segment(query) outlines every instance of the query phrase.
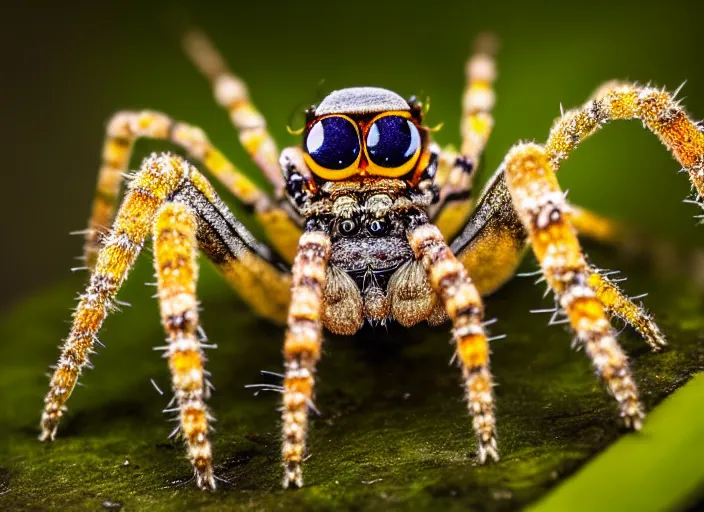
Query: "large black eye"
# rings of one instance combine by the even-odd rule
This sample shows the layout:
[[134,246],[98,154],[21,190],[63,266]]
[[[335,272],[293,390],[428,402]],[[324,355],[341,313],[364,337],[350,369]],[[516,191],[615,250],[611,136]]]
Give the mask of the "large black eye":
[[356,128],[349,119],[337,116],[330,116],[322,119],[315,123],[309,131],[305,140],[305,150],[317,164],[326,169],[341,170],[351,166],[357,160],[360,150],[359,137]]
[[390,226],[388,219],[384,218],[374,219],[368,223],[367,228],[370,234],[374,236],[379,237],[384,235],[388,233]]
[[352,236],[356,234],[359,230],[359,224],[353,219],[344,219],[339,222],[338,227],[340,234],[346,237]]
[[415,125],[408,119],[398,116],[384,116],[375,121],[370,128],[367,137],[367,149],[370,159],[376,164],[382,167],[393,168],[400,167],[414,155],[420,146],[420,135]]

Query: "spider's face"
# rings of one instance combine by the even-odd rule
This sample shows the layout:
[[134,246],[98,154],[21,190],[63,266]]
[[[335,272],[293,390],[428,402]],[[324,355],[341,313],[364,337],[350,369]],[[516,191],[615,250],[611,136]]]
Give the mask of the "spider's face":
[[427,147],[427,129],[421,125],[421,105],[413,100],[408,102],[396,93],[381,88],[367,87],[355,87],[332,92],[318,105],[309,110],[303,141],[304,158],[308,167],[315,176],[325,181],[347,180],[369,176],[391,178],[412,178]]
[[[339,304],[325,314],[325,324],[336,333],[352,333],[359,329],[362,315],[371,321],[385,322],[392,315],[391,306],[392,282],[403,282],[425,298],[432,293],[417,266],[409,265],[415,258],[406,233],[410,219],[424,212],[437,196],[433,184],[438,157],[436,148],[431,148],[428,129],[422,125],[422,105],[414,99],[407,101],[394,92],[374,87],[359,87],[334,91],[308,111],[301,149],[306,168],[301,172],[291,163],[300,151],[282,153],[282,168],[287,176],[287,193],[301,217],[314,223],[317,229],[326,231],[331,243],[326,304]],[[396,286],[396,294],[409,295]],[[393,279],[400,272],[401,277]]]

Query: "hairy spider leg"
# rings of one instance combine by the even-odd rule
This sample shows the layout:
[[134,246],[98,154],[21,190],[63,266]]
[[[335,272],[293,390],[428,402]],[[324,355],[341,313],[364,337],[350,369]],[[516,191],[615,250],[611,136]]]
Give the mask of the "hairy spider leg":
[[[514,208],[504,175],[501,169],[492,178],[484,190],[468,223],[451,245],[453,251],[466,268],[482,296],[490,294],[513,276],[527,249],[527,233]],[[590,280],[599,298],[610,314],[618,316],[634,327],[651,347],[658,349],[664,345],[664,337],[651,316],[642,304],[637,304],[626,296],[606,275],[590,269]],[[620,232],[621,228],[616,222],[605,219],[583,209],[574,209],[570,205],[569,210],[570,216],[579,234],[602,242],[613,243],[619,241],[611,234]]]
[[[665,91],[621,82],[608,82],[599,88],[583,107],[564,113],[553,125],[545,150],[555,171],[582,140],[591,135],[608,122],[615,119],[640,119],[646,128],[655,133],[687,172],[697,195],[696,199],[700,205],[704,186],[704,134],[696,123],[692,121],[672,95]],[[512,225],[511,215],[506,204],[505,183],[500,176],[495,176],[490,182],[471,219],[463,231],[452,243],[453,250],[463,262],[483,293],[491,291],[507,280],[520,259],[519,253],[523,248],[520,232],[507,227]],[[663,336],[646,310],[626,297],[615,285],[593,271],[590,278],[597,295],[611,314],[619,316],[635,327],[650,345],[657,350],[664,342]],[[583,209],[577,209],[569,214],[576,227],[585,236],[609,243],[618,241],[618,245],[629,244],[630,236],[626,236],[616,223],[599,217]],[[503,254],[503,265],[484,265],[493,254]],[[701,264],[695,260],[691,266],[693,272],[700,272]],[[512,241],[511,231],[515,232],[516,239]]]
[[476,40],[474,53],[466,62],[466,88],[463,96],[461,126],[462,144],[459,154],[449,148],[445,148],[441,154],[436,181],[439,187],[439,201],[430,211],[431,218],[448,240],[455,236],[464,225],[472,209],[470,195],[474,174],[495,122],[491,113],[495,103],[495,96],[493,85],[496,79],[495,54],[499,43],[493,34],[483,34]]
[[159,210],[153,223],[154,257],[161,321],[167,335],[166,355],[172,377],[172,387],[176,400],[182,437],[187,445],[188,455],[195,472],[198,487],[214,489],[215,485],[212,466],[212,451],[208,436],[209,413],[205,403],[209,390],[204,374],[205,358],[197,331],[199,327],[198,304],[196,297],[196,284],[198,276],[198,266],[197,259],[198,249],[196,237],[197,227],[196,216],[185,204],[167,203]]
[[284,347],[285,369],[282,413],[283,431],[282,453],[284,468],[283,487],[301,487],[303,483],[301,465],[305,456],[308,425],[308,413],[313,401],[315,366],[321,355],[323,294],[327,269],[331,251],[331,240],[325,231],[318,230],[313,222],[300,239],[297,255],[292,268],[293,281],[290,308],[288,314],[288,327],[285,337]]
[[98,253],[95,269],[74,313],[71,330],[61,349],[59,361],[52,376],[41,420],[41,440],[53,440],[68,399],[98,340],[97,334],[109,312],[113,310],[115,297],[150,234],[155,236],[155,257],[162,320],[169,336],[167,354],[173,373],[173,384],[179,401],[181,425],[200,485],[212,488],[212,471],[209,467],[209,448],[205,437],[207,430],[207,410],[192,391],[202,386],[202,354],[192,335],[197,325],[194,290],[197,269],[193,253],[193,217],[197,222],[196,239],[198,246],[213,262],[227,281],[256,312],[275,321],[283,322],[290,297],[290,274],[275,263],[271,250],[256,241],[226,208],[204,176],[182,158],[166,154],[154,154],[147,158],[132,179],[104,245]]
[[[676,94],[671,94],[666,91],[624,82],[607,82],[600,87],[582,107],[564,113],[552,126],[544,151],[550,160],[551,172],[557,171],[560,165],[579,144],[610,121],[621,119],[639,119],[647,129],[654,133],[672,154],[688,174],[696,195],[695,201],[701,206],[704,193],[704,134],[701,129],[687,114],[675,98]],[[620,290],[600,276],[593,274],[590,278],[590,286],[597,291],[603,304],[636,328],[651,346],[656,350],[665,343],[662,335],[650,316],[644,309],[634,305],[624,297]],[[581,224],[583,228],[591,228],[595,233],[597,224],[601,229],[600,237],[612,238],[619,232],[614,224],[598,223],[596,217],[582,214]]]
[[594,240],[605,245],[613,246],[625,257],[643,261],[655,268],[659,273],[669,276],[686,276],[698,289],[704,289],[704,250],[678,247],[674,242],[650,234],[637,227],[621,221],[605,217],[586,209],[571,204],[571,219],[580,236]]
[[627,297],[621,289],[603,273],[593,271],[589,276],[588,284],[595,292],[598,299],[610,314],[617,316],[633,327],[654,351],[660,351],[666,344],[665,338],[653,317],[642,304],[637,304]]
[[208,37],[200,30],[192,30],[186,34],[183,40],[184,49],[193,63],[210,83],[216,100],[220,106],[227,110],[232,123],[238,131],[241,144],[274,187],[277,197],[283,194],[285,182],[278,163],[279,151],[273,138],[266,128],[266,120],[250,100],[248,89],[244,81],[230,70],[225,60]]
[[[657,251],[663,248],[675,253],[676,249],[668,241],[656,240],[621,222],[601,216],[586,209],[569,205],[570,220],[580,236],[595,240],[602,244],[614,246],[628,255],[652,257],[650,264],[658,265]],[[660,350],[665,344],[665,338],[653,318],[642,304],[637,304],[628,298],[608,276],[611,272],[593,271],[590,277],[590,284],[596,291],[597,295],[609,312],[621,318],[635,329],[654,350]],[[683,267],[690,268],[689,262],[681,261]]]
[[89,364],[88,357],[93,351],[98,332],[109,311],[114,308],[114,299],[120,287],[126,278],[143,246],[144,242],[149,234],[154,216],[169,195],[175,191],[188,176],[189,167],[176,158],[166,162],[149,159],[130,183],[129,189],[117,214],[111,231],[107,234],[105,242],[98,254],[95,267],[86,290],[74,312],[71,330],[61,349],[61,356],[51,379],[50,390],[46,398],[41,423],[42,432],[40,438],[53,440],[67,401],[83,368]]
[[473,419],[473,427],[478,441],[478,455],[480,462],[484,463],[489,455],[494,461],[499,458],[496,440],[496,423],[494,411],[493,380],[489,367],[489,344],[482,324],[483,306],[479,293],[462,264],[456,259],[451,250],[446,244],[438,227],[422,221],[419,225],[410,227],[408,231],[408,239],[417,259],[421,261],[426,271],[431,287],[440,297],[453,326],[453,340],[455,344],[456,358],[462,369],[469,411]]
[[113,220],[120,194],[121,184],[129,165],[134,144],[138,138],[166,140],[187,151],[188,155],[198,161],[219,181],[247,208],[252,210],[265,231],[272,244],[283,257],[292,260],[291,237],[295,246],[296,234],[299,230],[284,210],[273,204],[269,197],[226,158],[218,149],[213,146],[202,129],[182,122],[178,122],[163,113],[149,111],[135,112],[124,111],[115,114],[108,124],[101,165],[98,176],[97,188],[88,229],[85,236],[84,255],[88,268],[93,269],[103,236]]
[[[279,152],[276,142],[267,129],[266,120],[252,102],[245,82],[231,71],[225,60],[207,35],[199,30],[190,30],[183,39],[183,46],[189,58],[211,85],[215,99],[220,106],[227,110],[232,123],[237,130],[241,144],[274,188],[274,195],[277,200],[283,198],[286,183],[279,162]],[[293,262],[302,231],[299,225],[293,221],[283,208],[276,207],[264,209],[257,217],[265,229],[270,242],[287,262]]]
[[626,356],[616,340],[616,334],[610,324],[605,307],[590,279],[592,273],[584,258],[576,233],[570,222],[567,204],[559,185],[545,148],[536,144],[517,144],[507,155],[503,165],[507,184],[520,219],[529,233],[531,247],[541,265],[545,277],[556,298],[558,305],[564,310],[577,337],[577,341],[585,350],[596,370],[618,403],[625,425],[636,429],[640,428],[644,414]]
[[560,165],[579,144],[583,140],[593,134],[610,121],[621,119],[640,119],[644,126],[658,137],[688,174],[691,182],[697,193],[697,200],[701,206],[704,195],[704,132],[688,115],[673,95],[666,91],[623,82],[608,82],[597,89],[592,98],[580,108],[566,112],[554,122],[544,149],[549,156],[552,169],[558,170]]

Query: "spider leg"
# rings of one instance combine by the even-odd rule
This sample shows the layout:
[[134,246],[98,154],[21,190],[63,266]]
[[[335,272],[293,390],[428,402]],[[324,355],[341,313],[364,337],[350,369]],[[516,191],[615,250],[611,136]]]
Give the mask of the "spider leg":
[[283,432],[283,441],[282,452],[284,468],[283,487],[301,487],[303,483],[301,465],[305,455],[308,424],[308,411],[312,404],[315,367],[321,353],[323,293],[325,285],[325,278],[331,250],[331,240],[325,231],[313,221],[302,235],[292,271],[293,278],[291,302],[288,317],[288,328],[284,343],[285,370],[282,412]]
[[466,86],[463,99],[461,124],[462,144],[459,154],[450,148],[446,148],[441,152],[436,182],[439,187],[439,201],[431,209],[431,218],[447,239],[451,239],[464,225],[472,209],[470,197],[474,174],[479,164],[481,156],[491,133],[494,123],[491,112],[495,102],[495,95],[493,85],[496,79],[495,58],[498,42],[493,34],[482,34],[475,43],[474,53],[468,60],[466,66]]
[[186,205],[178,203],[166,203],[159,211],[153,224],[154,252],[154,262],[157,279],[157,287],[162,323],[168,337],[167,355],[172,378],[172,384],[179,411],[180,428],[188,449],[188,454],[196,475],[198,487],[215,489],[215,482],[213,475],[211,446],[207,436],[209,415],[205,402],[208,392],[203,366],[205,358],[197,332],[199,323],[195,291],[198,271],[197,256],[198,249],[196,240],[197,224],[196,216]]
[[113,220],[120,193],[121,183],[128,168],[133,146],[137,139],[144,138],[169,141],[186,150],[191,157],[203,163],[204,167],[217,179],[226,186],[245,207],[251,209],[263,227],[272,244],[283,257],[293,259],[290,233],[296,234],[300,231],[284,210],[273,204],[267,194],[261,190],[238,169],[216,148],[212,145],[207,136],[200,128],[176,121],[165,114],[151,111],[133,112],[126,111],[115,114],[108,124],[94,202],[84,245],[84,256],[88,267],[93,270],[98,252],[101,247],[104,233]]
[[[463,230],[452,242],[450,247],[467,270],[482,295],[490,294],[513,276],[527,249],[528,235],[515,210],[503,172],[499,171],[490,180],[480,198],[471,218]],[[590,267],[589,279],[598,297],[611,315],[616,315],[634,327],[650,346],[657,351],[664,344],[664,337],[647,310],[627,297],[618,286],[604,275]],[[573,211],[578,212],[576,225],[580,235],[584,235],[602,241],[616,241],[612,234],[621,231],[618,224],[581,209],[574,210],[570,207],[571,220]]]
[[130,181],[128,190],[117,213],[113,226],[97,256],[95,269],[74,313],[71,330],[62,347],[60,358],[52,376],[41,420],[41,440],[53,440],[68,400],[84,367],[88,366],[102,323],[113,308],[116,296],[150,233],[154,236],[158,291],[163,324],[169,338],[167,353],[173,377],[173,386],[179,403],[181,424],[200,487],[214,487],[210,461],[210,448],[206,437],[208,415],[204,403],[206,391],[202,367],[204,360],[197,337],[198,320],[195,295],[197,267],[195,257],[196,245],[210,258],[227,280],[258,313],[274,320],[283,321],[290,297],[290,275],[277,262],[269,249],[255,240],[227,209],[204,177],[183,158],[166,154],[154,155],[145,160],[140,170]]
[[620,412],[626,425],[635,429],[640,428],[644,413],[626,356],[617,342],[615,333],[610,324],[604,304],[590,278],[591,273],[581,250],[576,233],[570,222],[568,208],[545,149],[537,144],[519,144],[510,151],[504,162],[506,181],[519,217],[529,233],[531,247],[542,267],[543,273],[559,304],[566,314],[579,342],[583,345],[597,372],[619,404]]
[[571,219],[580,236],[594,240],[602,244],[615,247],[620,253],[629,258],[641,260],[653,266],[663,275],[680,275],[688,277],[699,289],[704,288],[704,250],[683,250],[670,241],[657,237],[652,236],[635,226],[599,215],[593,212],[571,204]]
[[600,87],[588,102],[580,108],[568,111],[555,121],[545,145],[545,151],[549,157],[552,169],[558,170],[560,165],[578,145],[582,141],[597,131],[610,121],[621,119],[638,119],[642,121],[645,128],[656,134],[688,174],[691,182],[697,193],[697,200],[701,206],[704,195],[704,132],[687,114],[673,95],[664,90],[660,90],[628,83],[608,82]]
[[[582,107],[567,112],[555,121],[544,147],[527,147],[525,151],[533,165],[544,155],[550,162],[545,172],[549,173],[550,187],[555,190],[560,190],[553,175],[560,165],[581,142],[612,120],[627,119],[640,119],[644,127],[653,132],[673,155],[687,173],[696,193],[694,202],[704,207],[702,200],[704,193],[704,133],[699,125],[690,118],[673,95],[666,91],[623,82],[608,82],[600,87]],[[590,288],[596,291],[602,304],[632,324],[655,350],[665,343],[661,334],[647,312],[628,301],[613,283],[609,283],[600,276],[592,275],[589,281]],[[578,212],[577,219],[583,229],[590,230],[600,237],[608,239],[618,236],[618,229],[614,223],[598,222],[594,216]],[[521,167],[521,146],[511,153],[516,156],[515,168]],[[531,201],[544,200],[534,191]],[[511,191],[515,204],[517,200],[516,193]],[[521,215],[526,226],[527,217]]]
[[[668,242],[661,240],[655,240],[634,228],[617,221],[603,217],[583,208],[570,206],[570,219],[580,236],[584,236],[605,244],[615,246],[628,255],[648,257],[650,263],[663,267],[669,266],[673,259],[679,260],[677,266],[696,273],[696,260],[692,266],[687,259],[679,257],[675,248]],[[664,336],[651,316],[643,306],[635,303],[624,294],[614,282],[610,280],[604,272],[594,271],[590,277],[590,284],[596,290],[597,295],[609,312],[621,318],[636,329],[639,333],[654,350],[660,350],[665,344]],[[671,257],[661,258],[663,251],[669,253]]]
[[424,266],[431,286],[441,299],[446,312],[453,324],[453,336],[457,359],[462,368],[469,410],[473,418],[473,426],[478,442],[478,454],[480,462],[485,463],[487,456],[495,460],[499,459],[496,441],[493,388],[493,378],[489,369],[489,344],[482,324],[483,312],[483,305],[478,291],[461,262],[456,259],[451,249],[447,246],[439,229],[422,218],[415,225],[411,225],[407,231],[410,244],[416,256]]
[[213,188],[203,175],[193,168],[190,175],[190,180],[174,193],[172,200],[186,203],[198,214],[198,240],[200,248],[214,264],[226,281],[251,308],[261,316],[280,324],[284,324],[290,297],[291,277],[288,270],[288,266],[276,258],[275,254],[265,245],[258,242],[236,218],[218,196]]
[[149,233],[154,215],[170,194],[177,189],[186,178],[188,170],[180,159],[171,159],[166,165],[152,160],[148,161],[130,184],[129,190],[115,219],[113,227],[97,257],[96,264],[85,293],[81,297],[74,314],[71,330],[62,347],[60,358],[52,377],[41,421],[41,440],[53,440],[61,417],[65,409],[64,405],[71,393],[83,368],[89,364],[88,357],[93,351],[99,329],[113,305],[117,292],[126,278],[142,248]]
[[231,120],[239,134],[240,142],[274,187],[278,196],[283,192],[285,183],[278,164],[279,152],[273,138],[266,128],[266,120],[252,103],[245,83],[230,70],[224,59],[207,36],[202,31],[194,30],[186,34],[183,41],[185,51],[194,64],[209,81],[218,104],[227,110]]
[[501,172],[496,172],[486,185],[469,220],[463,229],[450,244],[450,248],[469,273],[475,285],[483,296],[492,293],[513,276],[525,253],[527,238],[527,234],[512,204],[510,195],[506,186],[505,175]]
[[666,344],[665,337],[651,315],[642,304],[637,304],[631,299],[612,281],[602,273],[596,272],[592,269],[588,279],[589,287],[593,289],[599,301],[610,314],[618,316],[635,329],[654,351],[660,351]]

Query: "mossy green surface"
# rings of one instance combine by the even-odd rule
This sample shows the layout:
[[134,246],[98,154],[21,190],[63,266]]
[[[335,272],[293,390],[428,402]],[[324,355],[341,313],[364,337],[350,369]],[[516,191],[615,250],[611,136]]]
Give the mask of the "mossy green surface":
[[[278,394],[253,395],[244,384],[276,381],[274,377],[259,375],[260,370],[280,371],[282,330],[254,317],[205,264],[199,289],[203,304],[202,323],[217,349],[209,351],[208,367],[217,390],[209,402],[218,421],[213,439],[217,475],[225,480],[214,494],[197,491],[181,443],[166,440],[172,426],[161,411],[169,400],[167,366],[153,347],[164,343],[152,290],[142,284],[151,279],[148,258],[144,257],[119,297],[133,305],[109,318],[100,338],[106,344],[93,359],[95,369],[84,374],[69,403],[69,410],[55,443],[43,444],[36,440],[39,415],[47,383],[45,372],[58,356],[56,346],[68,331],[69,308],[82,285],[78,277],[50,288],[6,313],[0,321],[3,342],[0,346],[0,436],[0,509],[65,509],[186,510],[354,509],[375,510],[406,509],[508,510],[534,502],[623,435],[630,435],[619,426],[615,404],[596,380],[585,356],[570,349],[571,335],[562,327],[547,327],[548,315],[529,314],[529,310],[549,306],[552,299],[541,299],[543,289],[526,278],[516,278],[487,301],[487,317],[499,317],[491,332],[509,336],[493,343],[492,369],[500,386],[496,387],[501,463],[476,466],[473,437],[460,386],[460,370],[450,365],[449,327],[366,330],[352,339],[328,336],[319,370],[317,405],[323,414],[312,422],[309,459],[305,466],[306,487],[297,491],[280,490]],[[605,267],[620,268],[631,278],[624,286],[631,294],[650,292],[646,302],[668,336],[669,349],[656,355],[628,328],[619,337],[629,354],[646,408],[650,410],[704,367],[704,299],[684,281],[658,279],[651,268],[629,264],[605,249],[590,248],[592,260]],[[691,415],[704,415],[704,396]],[[149,381],[153,379],[167,394],[160,396]]]
[[704,491],[704,467],[701,460],[704,455],[704,415],[698,414],[704,394],[704,373],[699,373],[689,382],[653,410],[639,435],[625,436],[609,447],[591,462],[534,506],[529,507],[529,512],[590,512],[596,510],[636,510],[640,512],[675,510],[698,510],[697,505],[701,508]]

